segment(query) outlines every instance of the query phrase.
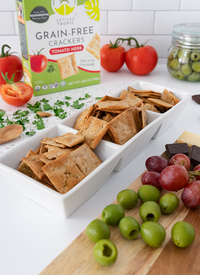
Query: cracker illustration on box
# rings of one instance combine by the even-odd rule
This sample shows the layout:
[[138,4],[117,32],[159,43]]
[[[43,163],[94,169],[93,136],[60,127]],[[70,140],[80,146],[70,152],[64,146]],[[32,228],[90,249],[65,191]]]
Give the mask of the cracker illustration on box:
[[[25,83],[31,85],[34,91],[34,96],[68,90],[100,83],[100,35],[100,13],[99,0],[44,0],[40,1],[20,0],[16,0],[19,30],[24,76]],[[24,12],[24,16],[22,16],[20,7]],[[43,65],[45,60],[45,67]]]
[[72,54],[65,57],[58,59],[57,61],[60,72],[61,78],[64,79],[79,73],[79,72],[76,61],[75,54]]
[[92,54],[93,56],[99,60],[100,58],[100,36],[96,33],[92,39],[89,43],[86,48],[86,50]]

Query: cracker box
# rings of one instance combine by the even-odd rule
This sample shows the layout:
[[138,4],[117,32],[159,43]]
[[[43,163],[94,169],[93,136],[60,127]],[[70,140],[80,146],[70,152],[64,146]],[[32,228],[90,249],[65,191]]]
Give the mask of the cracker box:
[[17,0],[16,3],[22,55],[23,68],[24,72],[24,81],[33,87],[35,96],[96,84],[100,83],[100,21],[99,0]]

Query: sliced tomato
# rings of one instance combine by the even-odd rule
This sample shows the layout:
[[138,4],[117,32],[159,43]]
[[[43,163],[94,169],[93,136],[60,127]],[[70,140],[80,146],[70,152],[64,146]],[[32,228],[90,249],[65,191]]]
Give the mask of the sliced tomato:
[[19,82],[12,84],[3,84],[0,89],[0,93],[2,98],[7,104],[18,107],[19,106],[21,106],[28,102],[31,98],[33,94],[33,89],[27,84]]

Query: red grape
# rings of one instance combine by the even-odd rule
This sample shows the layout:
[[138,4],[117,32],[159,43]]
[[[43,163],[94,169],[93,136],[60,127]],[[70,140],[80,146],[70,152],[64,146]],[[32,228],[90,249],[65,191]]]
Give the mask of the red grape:
[[200,204],[200,181],[196,180],[197,181],[193,181],[186,186],[183,191],[181,197],[182,201],[186,207],[190,208],[194,208],[199,206]]
[[[199,171],[200,172],[200,164],[196,165],[198,166],[195,166],[193,170],[195,171]],[[195,176],[197,180],[200,180],[200,175],[196,175],[198,176],[195,175]],[[199,173],[199,174],[200,174],[200,173]]]
[[154,171],[160,173],[161,173],[162,170],[169,165],[168,161],[164,158],[160,156],[152,156],[148,158],[145,163],[146,167],[148,171]]
[[163,170],[160,175],[160,178],[159,178],[161,186],[165,189],[169,191],[177,191],[185,187],[189,182],[189,176],[187,171],[185,167],[184,166],[176,165],[172,165],[163,169]]
[[188,170],[189,170],[191,163],[189,157],[187,155],[180,153],[178,154],[177,154],[173,156],[172,157],[169,162],[169,165],[181,165],[185,167],[187,171]]
[[156,187],[161,191],[163,188],[161,187],[159,179],[160,173],[153,171],[147,171],[144,173],[143,174],[141,178],[141,181],[143,185],[152,185]]

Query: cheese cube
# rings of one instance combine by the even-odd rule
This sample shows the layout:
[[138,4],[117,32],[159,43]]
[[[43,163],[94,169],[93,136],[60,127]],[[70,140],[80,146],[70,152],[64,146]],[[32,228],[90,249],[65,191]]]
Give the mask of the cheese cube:
[[195,134],[187,131],[184,131],[177,140],[178,143],[187,143],[190,148],[192,145],[196,145],[196,146],[200,147],[200,135]]

